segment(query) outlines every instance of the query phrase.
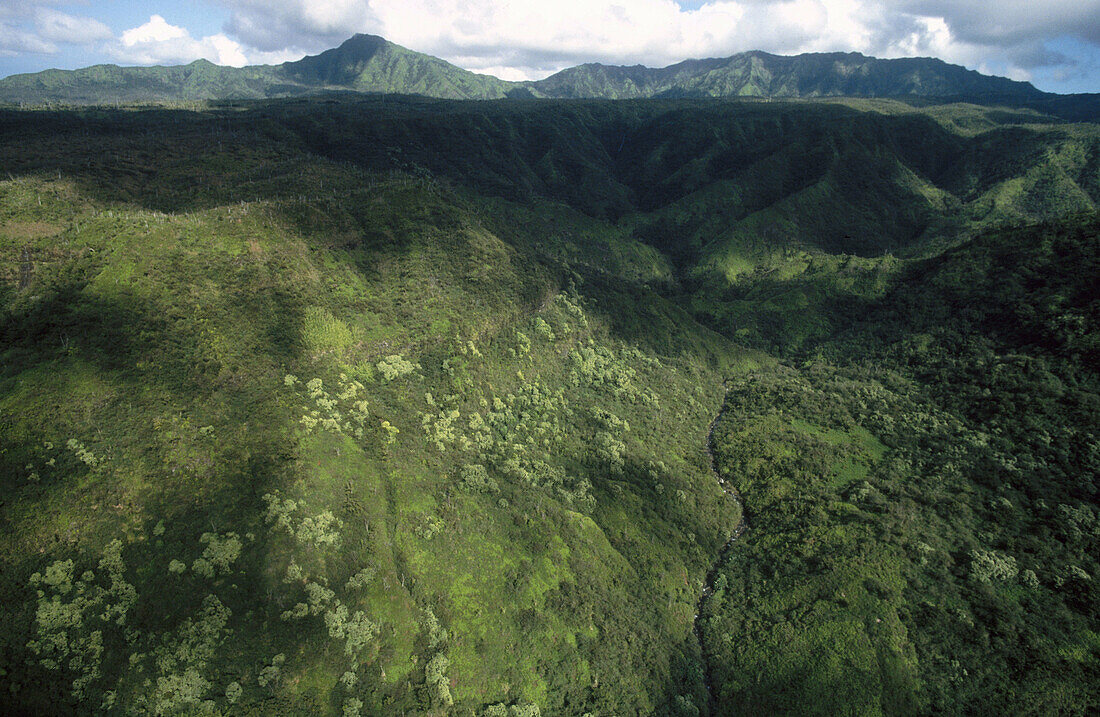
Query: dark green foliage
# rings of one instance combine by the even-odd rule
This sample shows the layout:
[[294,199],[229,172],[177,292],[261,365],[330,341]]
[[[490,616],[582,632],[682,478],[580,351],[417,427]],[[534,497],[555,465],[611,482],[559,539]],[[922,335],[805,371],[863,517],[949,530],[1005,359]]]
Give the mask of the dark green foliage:
[[[180,109],[0,113],[0,375],[0,565],[2,700],[17,712],[405,714],[705,714],[712,703],[725,712],[901,714],[926,712],[1085,713],[1097,710],[1097,399],[1096,128],[1038,123],[1035,113],[894,103],[598,102],[457,103],[418,99],[333,97]],[[741,512],[710,473],[706,429],[718,411],[724,378],[730,391],[712,443],[721,474],[742,492],[750,530],[722,553]],[[371,62],[391,50],[366,38]]]
[[1100,325],[1096,294],[1092,288],[1100,231],[1094,217],[991,233],[901,273],[883,297],[858,309],[859,324],[815,348],[836,363],[806,362],[799,371],[765,373],[733,387],[718,437],[719,466],[742,491],[754,530],[722,567],[723,586],[707,604],[706,630],[721,668],[727,705],[796,713],[1010,712],[1087,714],[1100,705],[1095,629],[1098,533],[1094,530],[1100,390],[1092,339]]

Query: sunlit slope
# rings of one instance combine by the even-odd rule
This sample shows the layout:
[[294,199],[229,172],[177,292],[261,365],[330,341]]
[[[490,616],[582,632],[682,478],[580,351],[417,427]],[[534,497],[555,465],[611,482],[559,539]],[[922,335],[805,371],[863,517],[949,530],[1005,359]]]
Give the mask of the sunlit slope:
[[[705,714],[707,674],[727,710],[884,714],[979,709],[993,692],[1000,711],[1087,713],[1095,707],[1095,406],[1094,205],[1100,179],[1095,129],[1027,113],[889,103],[595,102],[458,103],[392,98],[247,102],[198,110],[102,110],[0,113],[0,424],[3,688],[17,711],[395,714]],[[725,378],[730,392],[714,441],[718,468],[742,493],[750,524],[700,604],[703,585],[740,513],[707,473],[706,428],[719,410]],[[1079,211],[1079,218],[1037,228],[1034,222]]]
[[[176,127],[167,139],[103,136],[82,151],[53,135],[18,150],[86,167],[75,175],[20,172],[0,185],[0,239],[4,251],[2,412],[4,656],[11,703],[27,711],[112,709],[172,713],[206,702],[252,712],[395,714],[504,704],[568,714],[577,706],[615,713],[662,711],[678,699],[704,701],[691,623],[700,579],[738,514],[709,477],[700,447],[734,349],[635,279],[653,271],[645,249],[613,236],[620,266],[568,270],[538,247],[538,230],[507,230],[478,218],[493,206],[408,175],[367,175],[242,135],[210,138],[205,124],[194,133]],[[113,182],[144,162],[157,169],[145,181]],[[189,181],[210,171],[222,184]]]
[[714,328],[769,351],[825,334],[838,327],[816,307],[853,295],[873,295],[902,258],[935,254],[976,230],[1094,210],[1100,193],[1100,133],[1094,124],[1053,124],[1032,112],[997,112],[966,105],[919,109],[889,102],[705,102],[534,103],[475,105],[388,101],[335,103],[320,117],[307,103],[274,105],[260,112],[322,155],[372,168],[396,167],[447,179],[457,185],[520,202],[552,200],[613,224],[666,256],[680,285],[690,290],[692,310]]

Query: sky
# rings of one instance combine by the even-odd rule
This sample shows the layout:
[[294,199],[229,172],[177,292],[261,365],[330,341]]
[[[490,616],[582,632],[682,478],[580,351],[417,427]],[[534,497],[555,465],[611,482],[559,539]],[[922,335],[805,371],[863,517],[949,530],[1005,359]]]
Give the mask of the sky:
[[585,62],[663,66],[689,58],[720,57],[755,49],[778,53],[853,51],[877,57],[930,56],[986,73],[1026,80],[1050,92],[1100,92],[1100,0],[171,0],[0,0],[0,76],[53,68],[71,69],[102,63],[128,65],[185,64],[201,57],[222,65],[275,64],[332,48],[357,32],[377,34],[405,47],[440,57],[467,69],[513,80],[542,78],[560,69]]

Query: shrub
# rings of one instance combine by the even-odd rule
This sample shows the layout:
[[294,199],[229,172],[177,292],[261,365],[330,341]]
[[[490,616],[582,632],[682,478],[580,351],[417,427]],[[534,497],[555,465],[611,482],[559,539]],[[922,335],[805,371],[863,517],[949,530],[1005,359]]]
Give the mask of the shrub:
[[390,381],[407,375],[419,369],[419,365],[406,360],[401,354],[388,356],[377,364],[377,368],[383,376],[385,380]]
[[971,551],[970,578],[976,582],[988,584],[995,580],[1004,581],[1015,578],[1019,571],[1014,557],[1008,556],[992,551],[979,548]]

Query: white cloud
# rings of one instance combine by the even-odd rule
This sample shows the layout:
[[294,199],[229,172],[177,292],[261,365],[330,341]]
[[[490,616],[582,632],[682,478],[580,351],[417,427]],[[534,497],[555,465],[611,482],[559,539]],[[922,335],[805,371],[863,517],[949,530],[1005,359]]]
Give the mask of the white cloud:
[[265,51],[292,50],[314,52],[331,47],[357,32],[371,32],[416,50],[440,56],[468,69],[516,78],[537,78],[572,64],[594,61],[662,66],[687,58],[718,57],[756,48],[782,54],[816,51],[856,51],[878,56],[931,55],[973,67],[987,61],[1018,75],[1028,67],[1059,64],[1067,59],[1045,51],[1042,41],[1067,33],[1100,38],[1100,0],[1050,0],[1039,13],[1033,3],[1020,0],[979,0],[963,3],[935,0],[714,0],[689,10],[670,0],[428,0],[218,0],[231,11],[225,30],[245,45]]
[[40,37],[48,41],[65,44],[86,45],[111,38],[113,33],[106,25],[92,18],[74,16],[49,8],[40,8],[36,10],[34,23]]
[[967,0],[963,2],[951,2],[944,0],[900,0],[896,5],[898,10],[918,15],[942,18],[961,41],[983,45],[1002,46],[1024,43],[1061,36],[1072,36],[1088,42],[1100,43],[1100,0],[981,0]]
[[10,56],[22,54],[53,54],[59,50],[59,45],[67,44],[85,46],[110,37],[110,28],[93,18],[72,16],[48,6],[57,4],[46,0],[0,0],[0,56]]
[[0,56],[13,56],[23,54],[49,54],[57,51],[57,46],[43,39],[34,33],[28,32],[8,23],[0,22]]
[[152,15],[146,24],[123,31],[118,42],[110,48],[110,53],[120,62],[145,65],[160,64],[184,64],[202,58],[220,65],[243,66],[249,63],[249,59],[240,43],[223,34],[210,35],[199,39],[193,38],[186,28],[170,24],[161,15]]
[[[120,62],[139,64],[184,63],[202,57],[223,65],[277,63],[333,47],[357,32],[374,33],[412,49],[441,57],[465,68],[510,79],[534,79],[582,62],[664,66],[687,58],[720,57],[755,48],[786,55],[814,51],[856,51],[882,57],[923,55],[1015,77],[1080,72],[1085,65],[1050,49],[1050,41],[1071,38],[1086,50],[1072,53],[1080,58],[1100,53],[1100,0],[899,0],[706,0],[694,9],[685,9],[675,0],[315,0],[202,0],[209,5],[222,5],[228,17],[221,33],[195,38],[181,21],[164,11],[114,37],[102,22],[61,12],[81,0],[0,0],[0,55],[59,52],[59,48],[94,47]],[[150,12],[179,0],[154,0]]]
[[171,25],[160,15],[152,15],[146,24],[132,28],[122,33],[121,38],[122,44],[129,47],[141,44],[150,44],[170,42],[181,39],[190,39],[190,34],[185,28]]

